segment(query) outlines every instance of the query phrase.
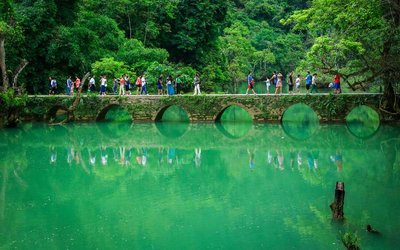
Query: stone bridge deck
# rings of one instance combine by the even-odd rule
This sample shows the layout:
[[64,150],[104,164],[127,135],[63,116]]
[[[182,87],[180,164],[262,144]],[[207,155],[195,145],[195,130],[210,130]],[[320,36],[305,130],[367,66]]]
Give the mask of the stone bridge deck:
[[[384,122],[396,120],[395,118],[380,111],[379,106],[382,96],[381,94],[342,94],[338,95],[326,94],[313,94],[309,95],[301,94],[285,95],[212,95],[190,96],[186,95],[164,96],[156,96],[152,95],[148,96],[83,96],[74,114],[75,121],[95,121],[104,119],[108,111],[115,106],[119,106],[126,109],[132,116],[132,121],[156,121],[161,119],[165,111],[170,107],[174,105],[181,107],[187,114],[191,122],[211,122],[218,121],[226,109],[231,106],[239,106],[248,112],[252,118],[254,122],[275,122],[280,121],[285,111],[292,105],[301,103],[307,105],[316,112],[318,117],[321,122],[345,122],[346,116],[355,108],[361,105],[369,106],[379,114],[380,120]],[[67,110],[75,99],[74,97],[60,95],[58,96],[30,96],[23,117],[26,120],[37,120],[42,121],[49,120],[54,117],[59,110]]]

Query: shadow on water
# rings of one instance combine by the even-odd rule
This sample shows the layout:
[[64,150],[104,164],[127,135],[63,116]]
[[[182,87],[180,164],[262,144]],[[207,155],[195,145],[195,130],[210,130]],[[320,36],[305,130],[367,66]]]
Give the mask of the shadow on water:
[[189,127],[189,123],[187,122],[157,122],[155,123],[156,127],[160,133],[162,135],[167,138],[179,138],[183,136],[187,131]]
[[105,116],[104,122],[131,122],[132,120],[131,114],[124,108],[123,108],[119,106],[113,106],[108,110],[106,115]]
[[296,104],[287,109],[284,114],[282,120],[282,126],[285,133],[290,137],[297,140],[305,140],[313,136],[319,128],[319,121],[317,116],[315,112],[308,106],[304,104]]
[[369,107],[363,105],[354,109],[350,112],[346,118],[347,127],[351,134],[359,138],[363,139],[372,137],[374,135],[378,132],[380,126],[379,115],[377,112]]
[[115,138],[126,135],[129,131],[132,125],[132,118],[130,113],[126,109],[119,106],[112,106],[107,112],[103,120],[96,122],[96,126],[100,133],[106,136],[114,137]]
[[171,138],[179,138],[183,136],[187,132],[189,125],[190,120],[186,112],[180,107],[175,105],[170,107],[164,112],[162,116],[161,121],[155,123],[158,130],[164,137]]
[[238,139],[246,136],[253,127],[252,119],[248,112],[242,108],[238,106],[232,106],[227,108],[222,115],[220,120],[216,124],[216,128],[225,136],[231,139]]

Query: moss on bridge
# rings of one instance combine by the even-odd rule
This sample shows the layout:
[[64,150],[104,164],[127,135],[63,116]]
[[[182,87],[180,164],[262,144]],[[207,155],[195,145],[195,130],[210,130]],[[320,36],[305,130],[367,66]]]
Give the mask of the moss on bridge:
[[[398,118],[380,112],[379,107],[381,94],[354,94],[328,95],[318,94],[316,95],[251,95],[247,96],[241,95],[213,95],[191,96],[86,96],[82,97],[74,115],[76,121],[95,121],[102,118],[110,107],[115,106],[120,106],[128,111],[132,116],[132,120],[137,121],[154,121],[162,117],[162,113],[169,107],[173,105],[179,106],[187,113],[190,120],[194,122],[212,122],[219,119],[226,108],[233,105],[241,107],[247,111],[255,122],[259,122],[280,121],[285,111],[291,106],[300,103],[307,105],[315,111],[320,121],[325,122],[345,122],[346,116],[350,113],[352,109],[361,105],[366,105],[377,111],[381,121],[392,121]],[[54,118],[58,110],[67,110],[74,101],[74,97],[60,96],[30,96],[22,113],[22,118],[25,120],[48,121]]]

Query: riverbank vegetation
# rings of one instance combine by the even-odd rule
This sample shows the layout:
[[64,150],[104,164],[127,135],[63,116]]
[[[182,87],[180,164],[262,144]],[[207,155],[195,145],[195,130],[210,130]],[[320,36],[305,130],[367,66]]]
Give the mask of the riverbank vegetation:
[[181,74],[187,89],[192,89],[192,78],[195,72],[199,72],[202,80],[202,89],[207,92],[236,93],[239,84],[245,82],[247,72],[254,72],[255,79],[264,80],[275,71],[280,71],[285,75],[291,71],[305,76],[307,70],[318,72],[320,85],[328,84],[336,73],[342,74],[342,85],[354,91],[384,91],[385,99],[382,103],[382,109],[392,113],[398,113],[399,105],[394,93],[399,89],[400,12],[398,0],[379,1],[351,0],[314,0],[310,1],[288,0],[234,0],[230,1],[214,0],[147,1],[129,0],[103,1],[85,0],[35,0],[16,1],[6,0],[0,3],[0,40],[4,46],[0,51],[2,66],[2,88],[7,88],[9,84],[7,76],[14,77],[11,69],[20,76],[19,81],[28,93],[48,93],[48,77],[53,76],[59,81],[60,93],[68,76],[82,75],[91,71],[97,76],[105,73],[109,81],[123,73],[129,73],[132,79],[145,72],[149,85],[155,87],[155,81],[159,74],[170,75]]

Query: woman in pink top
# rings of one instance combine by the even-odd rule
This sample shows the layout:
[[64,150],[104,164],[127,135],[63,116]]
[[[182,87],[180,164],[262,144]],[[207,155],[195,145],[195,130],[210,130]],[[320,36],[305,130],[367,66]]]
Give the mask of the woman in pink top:
[[75,84],[77,89],[79,90],[81,81],[80,80],[80,79],[77,75],[76,77]]
[[123,75],[122,75],[120,79],[120,84],[119,95],[125,95],[125,88],[124,84],[125,86],[125,81]]

